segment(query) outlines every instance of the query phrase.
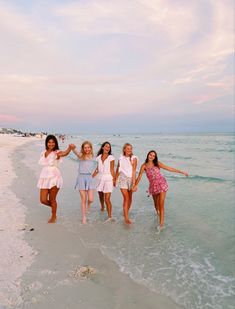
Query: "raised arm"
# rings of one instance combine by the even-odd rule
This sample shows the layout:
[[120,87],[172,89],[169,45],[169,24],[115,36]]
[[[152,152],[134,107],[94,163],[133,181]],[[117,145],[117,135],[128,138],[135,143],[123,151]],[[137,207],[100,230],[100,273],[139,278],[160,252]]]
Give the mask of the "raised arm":
[[143,173],[145,170],[145,163],[143,164],[142,165],[137,178],[135,182],[132,190],[135,191],[137,190],[137,187],[142,177]]
[[178,169],[173,168],[165,165],[159,161],[158,164],[159,168],[161,168],[167,170],[171,172],[173,172],[185,175],[186,176],[188,176],[188,173],[180,170]]
[[77,152],[76,145],[72,144],[68,145],[72,148],[71,149],[76,156],[80,159],[82,156],[82,155],[78,150]]
[[70,144],[67,149],[63,151],[59,151],[57,154],[57,159],[60,159],[58,158],[66,156],[70,153],[71,149]]

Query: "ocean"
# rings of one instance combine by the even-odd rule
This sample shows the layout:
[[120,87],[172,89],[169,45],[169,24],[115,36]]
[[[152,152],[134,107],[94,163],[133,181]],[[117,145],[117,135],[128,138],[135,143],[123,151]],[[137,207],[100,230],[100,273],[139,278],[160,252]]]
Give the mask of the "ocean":
[[[116,219],[115,223],[104,224],[107,214],[99,212],[99,203],[97,193],[89,218],[89,223],[85,228],[94,229],[96,236],[94,240],[83,235],[83,240],[86,245],[100,249],[104,255],[115,261],[118,265],[121,271],[127,274],[138,283],[146,286],[153,291],[167,296],[183,308],[191,309],[216,309],[235,308],[235,220],[234,202],[235,198],[234,183],[234,153],[235,149],[234,134],[165,134],[105,135],[82,135],[70,136],[65,143],[74,143],[79,147],[84,140],[93,142],[95,153],[104,141],[109,141],[112,146],[112,152],[117,160],[121,153],[123,144],[127,142],[132,144],[134,153],[139,157],[138,171],[145,159],[148,151],[153,149],[157,151],[159,160],[165,164],[189,172],[189,177],[161,170],[165,176],[169,185],[165,206],[165,229],[158,235],[158,223],[153,204],[152,198],[147,196],[148,182],[144,174],[137,191],[133,196],[133,201],[130,213],[130,218],[133,222],[132,226],[128,227],[123,224],[122,211],[122,197],[119,189],[115,188],[111,198],[113,206],[113,215]],[[61,170],[64,175],[65,186],[60,193],[60,204],[59,209],[60,223],[76,234],[76,227],[81,221],[81,214],[79,193],[73,189],[76,177],[77,163],[75,156],[71,153],[68,158],[71,163],[73,173],[66,173],[62,165]],[[35,145],[30,145],[26,153],[34,153],[28,163],[35,171]],[[38,155],[43,148],[42,144],[36,150]]]

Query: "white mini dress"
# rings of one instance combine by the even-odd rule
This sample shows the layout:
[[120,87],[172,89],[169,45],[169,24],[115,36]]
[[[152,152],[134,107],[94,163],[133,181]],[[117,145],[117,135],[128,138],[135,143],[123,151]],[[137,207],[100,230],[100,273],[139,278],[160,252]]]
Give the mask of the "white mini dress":
[[98,173],[97,177],[98,179],[98,183],[96,189],[99,192],[107,193],[111,193],[113,190],[113,177],[110,170],[110,162],[114,161],[115,159],[113,155],[109,155],[103,163],[101,159],[102,155],[99,155],[96,159],[96,160],[98,163]]
[[58,166],[62,161],[62,159],[57,159],[57,155],[58,151],[54,151],[50,153],[46,158],[45,156],[46,150],[42,152],[38,163],[43,166],[43,168],[40,174],[39,179],[37,185],[38,188],[43,189],[50,189],[55,186],[58,188],[61,188],[63,184],[63,181],[61,173],[58,167]]

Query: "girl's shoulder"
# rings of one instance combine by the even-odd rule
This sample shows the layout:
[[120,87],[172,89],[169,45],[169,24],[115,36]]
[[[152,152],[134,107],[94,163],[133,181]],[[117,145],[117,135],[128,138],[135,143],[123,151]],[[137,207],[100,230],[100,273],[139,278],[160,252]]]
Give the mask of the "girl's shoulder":
[[145,163],[145,165],[146,167],[144,168],[149,169],[159,169],[159,167],[155,165],[150,165],[150,166]]
[[115,159],[115,158],[112,154],[108,156],[108,160],[110,161],[114,161]]
[[101,160],[101,158],[102,154],[98,155],[95,159],[97,161]]
[[43,155],[46,159],[48,156],[54,155],[58,155],[56,154],[60,151],[58,150],[53,151],[49,152],[46,156],[47,150],[46,149],[42,151],[40,156],[42,157]]
[[136,155],[132,155],[131,159],[132,163],[135,159],[136,160],[138,164],[138,157]]
[[87,161],[92,163],[96,162],[94,163],[97,163],[97,157],[93,156],[94,157],[86,158],[85,157],[85,161]]
[[125,157],[122,153],[119,157],[119,161],[126,159],[125,158]]
[[57,156],[60,151],[60,150],[56,149],[58,150],[51,151],[53,152],[49,153],[55,156]]

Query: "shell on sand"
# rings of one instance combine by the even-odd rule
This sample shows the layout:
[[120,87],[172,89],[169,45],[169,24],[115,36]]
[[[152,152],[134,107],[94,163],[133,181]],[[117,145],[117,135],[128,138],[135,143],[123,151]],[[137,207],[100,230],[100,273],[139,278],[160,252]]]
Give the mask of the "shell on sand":
[[76,266],[74,270],[75,271],[72,271],[69,275],[70,277],[77,278],[83,277],[88,278],[93,275],[96,274],[96,269],[88,265],[84,265],[86,266]]

